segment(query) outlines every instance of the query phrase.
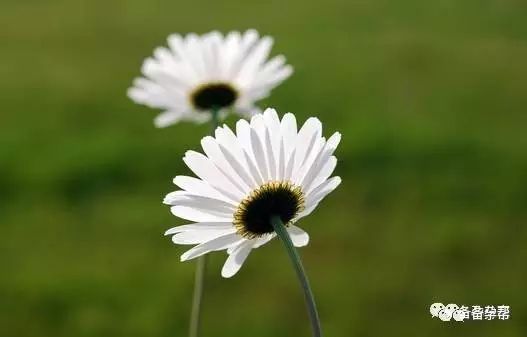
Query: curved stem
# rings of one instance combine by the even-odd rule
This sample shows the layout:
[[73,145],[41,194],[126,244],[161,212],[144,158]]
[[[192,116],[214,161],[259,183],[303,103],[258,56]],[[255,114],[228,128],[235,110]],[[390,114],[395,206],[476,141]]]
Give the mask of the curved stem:
[[[195,277],[194,291],[193,296],[191,312],[189,331],[189,337],[198,337],[200,332],[200,328],[202,308],[203,291],[204,287],[207,262],[207,256],[203,255],[197,259]],[[219,113],[219,109],[212,109],[211,112],[211,134],[214,135],[214,132],[217,127],[219,123],[218,117]]]
[[313,294],[299,255],[280,217],[278,216],[271,216],[271,223],[277,235],[283,242],[294,268],[303,290],[307,308],[312,327],[313,337],[321,337],[322,335],[320,322]]

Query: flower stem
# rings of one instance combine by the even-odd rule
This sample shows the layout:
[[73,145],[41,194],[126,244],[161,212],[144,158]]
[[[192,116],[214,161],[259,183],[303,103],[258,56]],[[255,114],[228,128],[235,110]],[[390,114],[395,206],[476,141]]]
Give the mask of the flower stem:
[[213,108],[211,111],[211,135],[214,136],[214,133],[219,124],[219,115],[220,109],[218,108]]
[[[196,266],[194,290],[192,304],[190,322],[189,333],[189,337],[198,337],[200,332],[200,328],[202,308],[203,291],[204,287],[205,280],[205,276],[207,264],[207,254],[197,258]],[[219,122],[219,109],[215,108],[211,110],[211,134],[214,135],[215,130],[218,126]]]
[[294,268],[303,290],[307,308],[312,327],[313,337],[321,337],[322,335],[320,322],[313,294],[299,255],[293,244],[291,239],[280,217],[278,216],[271,216],[271,223],[277,235],[283,242]]
[[189,333],[189,337],[198,337],[199,335],[201,316],[201,304],[203,296],[204,281],[206,266],[206,256],[202,256],[197,259],[195,277],[194,292],[193,296],[191,313]]

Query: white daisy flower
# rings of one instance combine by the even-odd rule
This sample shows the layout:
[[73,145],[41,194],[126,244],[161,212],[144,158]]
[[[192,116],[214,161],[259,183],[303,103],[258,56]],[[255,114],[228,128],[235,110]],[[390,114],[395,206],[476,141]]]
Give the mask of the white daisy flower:
[[268,36],[260,37],[256,30],[249,30],[244,33],[231,32],[224,36],[216,31],[201,35],[189,34],[184,37],[178,34],[168,36],[168,48],[158,47],[154,52],[154,56],[145,60],[141,70],[144,76],[135,80],[133,86],[128,91],[128,96],[137,103],[164,110],[155,120],[155,126],[165,127],[183,120],[202,122],[210,120],[212,111],[218,111],[221,118],[230,109],[245,117],[249,117],[260,111],[255,105],[256,101],[268,96],[271,90],[292,74],[292,67],[285,64],[285,57],[281,55],[268,59],[273,42],[272,38]]
[[200,141],[205,154],[189,150],[182,159],[198,178],[183,176],[174,177],[174,182],[181,190],[169,193],[163,202],[171,206],[171,212],[176,216],[196,223],[174,227],[164,234],[171,235],[175,244],[197,245],[180,256],[183,262],[213,251],[226,250],[229,255],[222,269],[222,276],[231,277],[238,271],[252,249],[262,246],[276,236],[270,221],[272,216],[279,216],[286,227],[296,247],[308,245],[309,235],[293,223],[311,213],[322,199],[341,183],[340,177],[329,178],[338,162],[333,154],[342,136],[337,132],[327,140],[322,135],[322,123],[316,118],[309,118],[297,133],[296,117],[289,112],[280,120],[274,109],[267,109],[264,113],[253,116],[250,122],[239,120],[236,125],[236,134],[226,125],[215,130],[215,137],[207,136]]

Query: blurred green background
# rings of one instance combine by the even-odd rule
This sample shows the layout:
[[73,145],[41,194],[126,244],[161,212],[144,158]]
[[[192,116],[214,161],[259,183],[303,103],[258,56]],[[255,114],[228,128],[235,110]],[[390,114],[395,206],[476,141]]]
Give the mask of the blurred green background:
[[[210,127],[181,124],[165,129],[154,129],[152,121],[157,112],[134,104],[124,95],[144,59],[173,32],[197,32],[257,29],[276,38],[273,54],[284,53],[296,72],[262,104],[295,112],[301,121],[314,114],[324,122],[326,136],[338,129],[344,138],[337,152],[339,163],[336,171],[344,181],[302,225],[311,235],[311,244],[301,250],[316,295],[326,336],[525,336],[527,332],[527,267],[527,136],[527,3],[522,0],[444,0],[276,1],[2,0],[0,7],[0,113],[0,336],[12,337],[113,336],[186,336],[195,264],[178,262],[183,249],[161,235],[167,228],[184,222],[172,216],[160,200],[172,189],[171,177],[189,172],[181,160],[185,149],[199,149],[199,140]],[[211,255],[204,311],[204,336],[310,336],[309,327],[301,293],[282,247],[277,240],[253,253],[237,276],[226,281],[219,276],[225,253]],[[471,305],[511,305],[511,319],[447,324],[429,316],[429,304],[437,302]]]

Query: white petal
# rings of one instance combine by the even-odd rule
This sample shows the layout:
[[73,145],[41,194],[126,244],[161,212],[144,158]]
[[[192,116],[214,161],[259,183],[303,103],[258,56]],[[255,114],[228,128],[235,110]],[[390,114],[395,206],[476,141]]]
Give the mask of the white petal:
[[248,52],[250,51],[258,40],[259,36],[258,32],[252,29],[245,32],[241,38],[241,40],[237,49],[237,53],[234,54],[232,58],[232,66],[230,70],[230,76],[233,78],[239,72],[242,65],[243,65],[243,61],[246,57]]
[[297,128],[296,119],[294,115],[290,113],[286,113],[283,117],[281,121],[281,132],[283,139],[285,154],[285,158],[287,162],[292,151],[296,142],[297,132]]
[[295,173],[304,163],[308,153],[309,155],[308,149],[311,149],[316,140],[320,137],[322,129],[321,122],[316,118],[312,117],[307,120],[299,131],[296,141],[296,148],[294,169]]
[[308,215],[304,214],[309,208],[312,212],[312,206],[318,204],[324,197],[335,189],[341,182],[341,178],[337,176],[331,178],[327,180],[308,194],[306,196],[306,210],[301,214]]
[[303,163],[295,172],[295,177],[294,181],[299,185],[303,186],[306,178],[311,178],[311,176],[315,174],[314,172],[317,168],[317,161],[322,154],[326,142],[325,138],[317,138],[314,143],[306,152],[305,159]]
[[259,79],[258,83],[254,83],[257,85],[255,86],[259,86],[259,83],[264,82],[268,79],[274,74],[279,71],[283,68],[286,62],[286,58],[282,55],[277,55],[268,61],[261,67],[260,71],[257,75],[258,80]]
[[256,165],[253,162],[251,158],[249,158],[248,154],[245,152],[244,151],[244,156],[247,163],[252,176],[257,182],[259,186],[260,185],[263,184],[264,181],[260,172]]
[[273,43],[272,38],[266,36],[261,39],[250,52],[245,59],[237,77],[238,82],[245,86],[251,82],[254,78],[257,73],[258,69],[264,61],[268,56]]
[[233,203],[230,199],[215,189],[206,182],[202,180],[193,177],[183,176],[176,176],[173,181],[175,185],[176,185],[191,194],[205,197],[214,198],[225,202],[229,202],[234,205],[237,205],[237,203]]
[[257,165],[258,163],[258,168],[263,178],[265,182],[270,179],[269,171],[266,158],[265,149],[263,144],[260,138],[255,130],[251,127],[251,142],[254,155]]
[[309,236],[305,231],[298,227],[293,225],[289,225],[287,229],[288,232],[295,247],[302,247],[307,245],[309,241]]
[[248,29],[243,35],[241,41],[241,48],[244,53],[251,48],[254,44],[258,40],[259,36],[258,32],[254,29]]
[[270,126],[271,125],[275,125],[276,127],[280,127],[280,120],[278,116],[278,114],[276,110],[272,108],[267,108],[263,113],[264,119],[266,123],[266,125]]
[[280,144],[280,145],[278,165],[278,175],[276,179],[281,180],[285,179],[286,169],[286,163],[284,146],[282,138]]
[[276,235],[273,231],[273,233],[254,239],[255,241],[254,247],[252,248],[258,248],[264,245],[276,237]]
[[183,160],[194,173],[203,180],[207,182],[229,198],[235,201],[239,201],[245,195],[236,189],[236,188],[214,164],[207,157],[200,153],[193,151],[187,151]]
[[185,57],[187,58],[188,62],[188,66],[192,68],[197,78],[203,81],[207,75],[204,64],[201,49],[202,42],[199,36],[193,33],[189,33],[185,38],[184,42],[186,49]]
[[[129,97],[137,103],[143,104],[149,107],[162,109],[168,111],[175,111],[186,110],[188,106],[177,100],[176,93],[167,89],[167,88],[155,83],[149,81],[145,79],[135,80],[135,87],[134,87],[128,91]],[[139,82],[143,82],[143,84],[138,84]],[[176,100],[173,99],[175,95]],[[172,97],[172,100],[168,98]]]
[[[265,120],[262,114],[257,114],[251,118],[251,128],[255,131],[251,133],[251,138],[252,144],[255,151],[255,156],[260,167],[265,180],[275,180],[276,176],[275,161],[273,151],[270,142],[270,138],[269,131],[265,122]],[[260,157],[264,162],[258,162],[258,157],[256,154],[255,146],[257,142],[262,149],[257,150],[260,151],[264,154]]]
[[275,155],[271,141],[270,131],[267,128],[265,135],[265,142],[266,154],[269,172],[269,179],[274,180],[278,180],[278,170],[277,163],[279,159],[279,155],[277,154]]
[[154,122],[155,126],[159,128],[162,128],[175,124],[181,120],[183,116],[183,114],[176,112],[171,111],[167,111],[162,113],[155,117]]
[[232,167],[240,176],[244,181],[246,185],[251,189],[257,186],[257,184],[254,179],[254,178],[247,167],[245,156],[242,156],[241,159],[233,155],[230,150],[222,145],[220,145],[220,149],[225,157]]
[[205,231],[209,230],[228,229],[232,228],[233,224],[229,222],[222,223],[218,222],[199,222],[201,223],[196,223],[185,225],[177,226],[170,229],[165,232],[164,235],[170,235],[183,232],[190,231],[200,230]]
[[248,122],[244,120],[239,120],[236,125],[236,132],[238,140],[238,144],[242,147],[244,158],[250,171],[253,178],[260,186],[264,181],[263,176],[261,172],[258,168],[256,164],[256,160],[253,151],[251,143],[251,130],[250,126]]
[[236,135],[238,140],[237,142],[241,147],[244,152],[249,155],[251,159],[255,159],[252,153],[253,152],[251,146],[251,130],[250,125],[247,121],[242,119],[243,120],[239,120],[236,124]]
[[233,233],[235,234],[229,234],[198,245],[187,251],[181,256],[181,261],[189,260],[200,256],[212,251],[216,251],[226,249],[233,245],[235,245],[245,239],[238,235],[239,234]]
[[291,180],[292,176],[293,177],[295,158],[295,150],[297,149],[294,149],[287,161],[285,168],[284,180]]
[[178,244],[182,244],[186,245],[193,244],[200,244],[217,238],[223,236],[237,232],[235,228],[231,227],[230,229],[203,230],[186,231],[178,233],[172,236],[173,243]]
[[313,189],[317,187],[322,183],[326,181],[333,172],[336,166],[337,162],[337,160],[335,156],[331,156],[317,173],[319,173],[318,174],[314,180],[313,178],[312,182],[308,182],[303,186],[305,187],[304,192],[308,195]]
[[[185,120],[187,120],[193,122],[197,124],[201,124],[210,121],[211,117],[212,116],[208,113],[203,113],[203,112],[192,109],[189,113],[185,115]],[[222,111],[220,109],[219,115],[221,116],[222,115]]]
[[258,185],[257,183],[252,175],[244,155],[242,147],[240,145],[236,136],[228,126],[216,128],[215,135],[220,148],[227,161],[229,161],[233,167],[240,175],[247,185],[253,188]]
[[239,32],[229,32],[222,40],[219,45],[217,54],[218,60],[218,76],[221,78],[232,78],[231,73],[232,68],[235,55],[238,53],[240,46],[240,41],[241,37]]
[[247,194],[250,190],[250,187],[237,171],[234,170],[230,163],[225,157],[218,144],[215,138],[208,136],[203,138],[201,142],[203,150],[207,156],[233,185],[243,194]]
[[[181,104],[184,102],[181,102],[188,92],[189,88],[186,79],[181,78],[179,74],[180,71],[179,66],[169,59],[162,60],[150,58],[143,63],[141,70],[146,77],[167,90],[165,91],[172,93],[174,96],[172,100],[173,104]],[[158,53],[165,53],[167,49],[159,48],[155,51]],[[164,98],[169,99],[169,95]]]
[[286,79],[292,75],[293,71],[293,67],[289,65],[285,65],[276,70],[270,71],[260,71],[255,75],[251,86],[247,88],[247,93],[252,96],[256,99],[260,99],[266,96],[265,93],[267,93]]
[[274,87],[276,86],[292,75],[293,71],[293,67],[289,65],[285,65],[267,77],[267,79],[262,79],[262,81],[266,86],[270,87]]
[[275,170],[271,172],[276,179],[280,179],[279,175],[280,159],[280,149],[282,141],[281,137],[280,126],[280,121],[277,114],[276,110],[269,108],[264,111],[264,119],[267,130],[266,135],[266,142],[271,143],[266,145],[268,153],[268,157],[274,159],[271,163],[274,169]]
[[219,214],[223,214],[228,215],[233,214],[236,209],[236,207],[229,203],[224,202],[220,200],[206,197],[191,195],[184,191],[176,191],[170,193],[165,197],[164,202],[165,204],[173,206],[178,206],[178,205],[190,207],[200,210],[208,211],[212,211]]
[[335,132],[328,140],[327,143],[327,147],[330,149],[335,150],[339,144],[341,140],[341,135],[339,132]]
[[[318,153],[314,160],[308,162],[311,166],[305,174],[301,184],[305,191],[309,192],[312,188],[317,186],[326,179],[327,179],[333,170],[326,175],[328,167],[324,167],[328,164],[328,161],[332,161],[330,158],[338,145],[340,141],[341,137],[340,133],[336,132],[328,140],[323,148]],[[317,178],[320,176],[325,176],[325,178],[321,181]],[[316,178],[318,183],[313,182]]]
[[192,207],[182,206],[172,206],[171,209],[172,214],[183,219],[196,222],[232,222],[232,214],[228,215],[225,213],[220,213],[210,210],[196,209]]
[[286,64],[286,58],[282,55],[277,55],[266,62],[265,66],[262,68],[262,72],[265,73],[271,73],[275,71],[281,67]]
[[254,243],[251,241],[245,241],[237,246],[229,255],[222,269],[221,273],[224,278],[229,278],[235,275],[239,270],[245,261],[249,254],[252,249]]

